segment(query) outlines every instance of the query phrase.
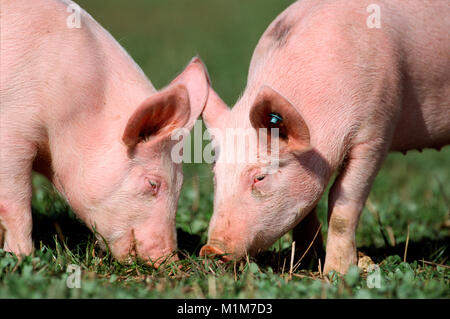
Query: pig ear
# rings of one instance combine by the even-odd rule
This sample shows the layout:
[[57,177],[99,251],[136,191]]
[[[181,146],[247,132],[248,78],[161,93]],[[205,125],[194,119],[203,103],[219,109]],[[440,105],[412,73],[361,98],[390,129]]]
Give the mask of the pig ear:
[[205,106],[208,96],[209,83],[210,83],[208,72],[203,62],[198,57],[194,57],[182,73],[177,76],[170,84],[169,86],[181,84],[187,88],[190,104],[190,115],[185,125],[186,128],[190,130],[194,125],[196,120],[202,112]]
[[252,125],[255,129],[266,128],[269,135],[270,133],[270,128],[279,128],[279,138],[287,147],[289,151],[305,151],[309,149],[310,145],[310,137],[309,130],[303,118],[300,114],[290,102],[280,94],[268,86],[263,86],[258,94],[250,112],[249,118]]
[[159,140],[168,136],[174,129],[182,127],[186,124],[190,117],[189,98],[188,91],[184,85],[178,84],[169,87],[145,100],[138,108],[129,119],[122,138],[123,142],[130,148],[135,147],[139,142],[148,140],[148,139],[157,137]]
[[223,116],[231,110],[228,107],[212,88],[213,87],[209,86],[209,90],[208,99],[205,107],[202,113],[202,118],[207,128],[216,128],[220,127],[221,120],[223,122]]

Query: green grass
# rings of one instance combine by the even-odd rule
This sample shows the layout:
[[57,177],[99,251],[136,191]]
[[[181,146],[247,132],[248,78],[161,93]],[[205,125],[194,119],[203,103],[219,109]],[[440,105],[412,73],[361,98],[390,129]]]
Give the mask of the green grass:
[[[290,234],[285,235],[270,251],[254,259],[238,264],[220,264],[210,261],[206,264],[197,256],[200,247],[206,240],[206,233],[213,206],[212,176],[208,166],[201,164],[185,165],[185,182],[180,199],[177,220],[179,243],[182,259],[175,264],[166,264],[156,270],[137,261],[131,265],[122,265],[112,258],[108,252],[101,252],[92,234],[76,220],[73,213],[45,179],[38,175],[34,177],[33,215],[36,250],[33,255],[25,258],[20,262],[11,254],[0,251],[0,298],[290,298],[450,298],[450,264],[448,260],[450,195],[450,147],[439,152],[428,150],[422,153],[412,152],[405,156],[398,154],[390,155],[375,182],[367,205],[363,213],[357,233],[358,249],[373,259],[380,267],[380,288],[368,288],[367,274],[353,267],[346,276],[333,275],[330,280],[321,276],[316,265],[303,265],[293,275],[289,276]],[[104,2],[83,0],[78,2],[114,35],[144,70],[157,88],[163,87],[177,74],[194,55],[199,54],[207,64],[215,89],[231,106],[244,88],[251,54],[260,36],[270,22],[292,1],[284,0],[263,1],[259,0],[198,0],[194,2],[185,0],[136,0],[132,3],[116,0]],[[81,289],[67,289],[67,267],[70,263],[81,266]],[[323,225],[322,234],[326,238],[326,195],[317,208]],[[409,226],[409,240],[406,262],[403,261]]]

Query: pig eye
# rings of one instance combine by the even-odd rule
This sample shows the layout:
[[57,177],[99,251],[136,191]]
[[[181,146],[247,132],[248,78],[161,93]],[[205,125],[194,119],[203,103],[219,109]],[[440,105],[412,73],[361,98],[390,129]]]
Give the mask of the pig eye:
[[260,181],[265,180],[263,179],[267,176],[263,175],[259,175],[254,178],[254,183],[256,183]]
[[147,180],[150,187],[150,190],[152,195],[156,195],[159,189],[159,183],[153,180],[147,179],[149,180]]

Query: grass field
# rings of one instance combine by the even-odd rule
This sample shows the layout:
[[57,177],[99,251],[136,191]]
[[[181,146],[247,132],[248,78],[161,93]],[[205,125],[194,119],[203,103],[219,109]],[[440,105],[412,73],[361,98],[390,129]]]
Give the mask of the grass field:
[[[181,260],[175,264],[167,264],[156,270],[139,262],[129,265],[122,265],[100,250],[91,233],[75,219],[73,213],[45,179],[38,175],[34,176],[33,217],[36,252],[19,263],[15,257],[0,250],[0,298],[267,298],[450,298],[450,263],[448,259],[450,229],[450,147],[438,151],[430,150],[390,155],[377,178],[362,216],[357,234],[358,250],[371,257],[380,267],[376,274],[379,288],[373,288],[367,274],[355,267],[346,275],[324,278],[316,266],[301,265],[293,274],[289,274],[290,234],[285,235],[269,252],[240,264],[217,264],[211,261],[206,264],[197,256],[200,248],[205,242],[209,218],[212,212],[213,193],[211,169],[205,164],[185,164],[185,179],[177,215],[178,236]],[[192,56],[199,54],[207,65],[214,87],[227,103],[232,105],[244,88],[251,54],[261,34],[272,20],[293,1],[289,0],[195,0],[173,0],[95,1],[77,1],[120,42],[143,69],[157,88],[163,87],[185,66]],[[68,264],[81,265],[81,288],[67,288]],[[326,239],[326,197],[319,203],[319,216],[323,224],[322,233]]]

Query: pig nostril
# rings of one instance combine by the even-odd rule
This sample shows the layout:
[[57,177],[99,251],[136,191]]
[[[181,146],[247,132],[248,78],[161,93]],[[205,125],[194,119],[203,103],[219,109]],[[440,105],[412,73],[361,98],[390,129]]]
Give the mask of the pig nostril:
[[209,245],[204,245],[206,246],[203,246],[200,252],[200,256],[216,255],[220,255],[225,253],[221,250],[213,246]]
[[225,262],[231,260],[229,256],[223,255],[226,253],[220,249],[210,245],[204,245],[200,251],[200,256],[204,257],[213,258],[217,258],[222,261]]

